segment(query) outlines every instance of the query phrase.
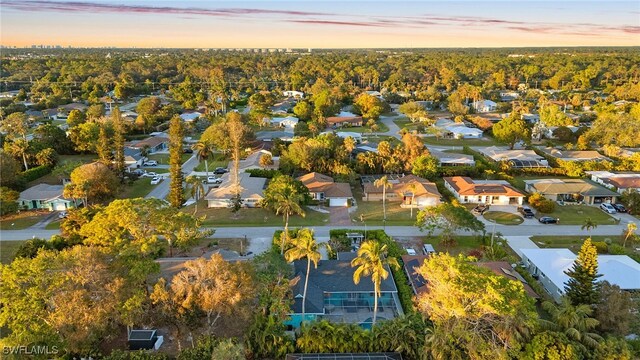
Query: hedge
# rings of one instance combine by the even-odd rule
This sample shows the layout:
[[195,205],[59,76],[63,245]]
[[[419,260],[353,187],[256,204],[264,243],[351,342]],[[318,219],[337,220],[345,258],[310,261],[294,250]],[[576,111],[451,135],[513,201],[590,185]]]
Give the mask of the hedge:
[[283,174],[278,170],[270,169],[249,169],[245,171],[250,174],[251,177],[260,177],[270,179],[278,175],[279,175]]
[[41,166],[35,167],[25,171],[20,174],[21,179],[25,182],[29,182],[35,180],[48,174],[52,171],[52,167],[47,165],[43,165]]

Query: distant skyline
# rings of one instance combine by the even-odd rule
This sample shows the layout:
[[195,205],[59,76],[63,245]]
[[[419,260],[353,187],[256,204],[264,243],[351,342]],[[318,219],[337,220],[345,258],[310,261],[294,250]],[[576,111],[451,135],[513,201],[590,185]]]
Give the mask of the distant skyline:
[[596,46],[640,46],[640,1],[607,2],[563,1],[414,1],[407,2],[377,1],[255,1],[251,2],[209,1],[130,1],[2,0],[0,7],[0,46],[56,45],[86,47],[238,48],[400,48]]

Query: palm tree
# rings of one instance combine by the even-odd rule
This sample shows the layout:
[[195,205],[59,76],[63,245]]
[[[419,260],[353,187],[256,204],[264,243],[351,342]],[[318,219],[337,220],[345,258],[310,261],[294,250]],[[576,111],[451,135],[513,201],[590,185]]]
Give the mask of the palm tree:
[[208,179],[208,159],[213,156],[213,146],[207,142],[199,141],[192,146],[192,150],[197,151],[197,157],[200,163],[204,160],[205,164],[206,175]]
[[202,195],[205,191],[204,187],[202,183],[198,177],[191,175],[186,178],[185,181],[189,187],[190,191],[190,195],[195,199],[195,203],[194,216],[197,212],[198,202]]
[[637,227],[636,223],[632,222],[629,222],[627,225],[626,233],[625,237],[623,241],[623,247],[626,247],[626,242],[629,237],[632,236],[637,229]]
[[593,229],[597,228],[598,224],[589,217],[587,218],[586,218],[581,228],[583,230],[587,229],[585,230],[588,232]]
[[374,311],[372,323],[372,327],[375,325],[378,307],[378,298],[381,292],[380,288],[382,280],[387,279],[389,273],[386,268],[386,265],[393,266],[397,268],[399,267],[398,261],[394,258],[387,257],[387,245],[377,241],[367,240],[362,243],[357,253],[357,257],[351,261],[351,267],[357,267],[354,273],[353,278],[355,285],[359,284],[362,276],[370,276],[374,285]]
[[312,261],[316,269],[321,256],[319,249],[320,247],[313,237],[313,230],[305,228],[299,230],[296,237],[292,239],[292,243],[293,247],[286,251],[285,255],[285,259],[290,262],[306,258],[307,260],[307,266],[302,302],[302,318],[304,322],[306,297],[307,291],[310,268]]
[[558,331],[564,332],[568,337],[585,345],[591,347],[595,347],[602,338],[598,334],[591,332],[598,324],[598,320],[590,317],[593,311],[590,305],[584,304],[573,306],[567,297],[563,297],[559,306],[553,302],[547,301],[543,303],[543,308],[551,315],[551,320],[541,320],[543,327]]
[[29,144],[30,143],[26,140],[21,138],[18,139],[14,139],[11,143],[11,149],[13,153],[22,157],[23,162],[25,170],[25,171],[30,169],[29,168],[27,161],[27,155]]
[[415,193],[417,189],[417,186],[415,182],[408,185],[408,189],[410,190],[411,194],[410,218],[413,218],[413,212],[415,196]]
[[388,177],[386,175],[374,181],[374,186],[377,187],[382,187],[383,191],[383,223],[386,223],[386,188],[390,188],[394,185],[388,181]]
[[271,181],[264,193],[264,197],[262,201],[262,206],[273,210],[278,215],[282,215],[284,222],[284,230],[281,236],[281,254],[284,254],[285,243],[289,235],[288,228],[289,217],[295,214],[304,217],[305,213],[301,205],[304,200],[304,195],[299,192],[295,186],[293,180],[290,176],[279,176]]

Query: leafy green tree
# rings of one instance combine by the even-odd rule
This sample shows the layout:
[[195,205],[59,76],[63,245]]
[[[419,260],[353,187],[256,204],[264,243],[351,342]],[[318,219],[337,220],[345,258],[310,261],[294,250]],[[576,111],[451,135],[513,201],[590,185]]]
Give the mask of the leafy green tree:
[[423,106],[418,103],[414,101],[409,101],[399,106],[398,111],[405,115],[413,122],[419,121],[420,116],[424,114],[425,110]]
[[526,346],[521,359],[528,360],[578,360],[582,358],[582,354],[572,341],[568,339],[564,333],[551,331],[545,331],[535,335],[531,341]]
[[185,181],[188,187],[191,197],[195,200],[194,217],[197,212],[198,206],[198,201],[204,196],[205,192],[204,186],[202,182],[197,176],[191,175],[186,178]]
[[205,141],[199,141],[193,145],[192,149],[197,152],[196,155],[199,161],[200,162],[205,161],[205,166],[206,176],[209,177],[208,165],[208,161],[213,155],[213,147],[209,142]]
[[520,114],[516,112],[512,112],[509,117],[503,119],[497,123],[492,128],[492,132],[496,139],[500,141],[508,144],[510,149],[512,149],[518,141],[530,139],[530,131],[525,122],[525,121],[520,118]]
[[266,169],[268,167],[273,165],[274,163],[272,156],[270,153],[265,153],[261,155],[259,159],[259,165],[264,168]]
[[64,130],[52,124],[45,124],[37,127],[33,132],[34,138],[32,142],[43,148],[52,148],[59,154],[65,155],[74,153],[73,148],[73,144]]
[[68,198],[79,199],[84,199],[85,205],[108,201],[114,197],[118,189],[118,180],[113,172],[105,165],[98,162],[91,163],[79,166],[72,171],[70,175],[71,183],[66,185],[64,192],[64,196]]
[[88,120],[92,120],[94,121],[100,118],[105,115],[105,110],[104,106],[101,102],[100,104],[96,104],[90,105],[86,112],[86,116]]
[[431,156],[425,155],[421,155],[417,157],[413,163],[412,173],[417,176],[433,180],[437,176],[439,168],[439,160]]
[[18,139],[20,138],[26,141],[27,139],[26,137],[29,131],[29,121],[26,115],[20,112],[16,112],[9,115],[3,120],[0,129],[6,134],[7,138],[12,139]]
[[434,358],[493,358],[506,359],[508,352],[517,351],[524,345],[535,327],[538,319],[532,299],[526,293],[522,283],[494,274],[491,270],[479,267],[472,263],[475,259],[462,256],[454,257],[445,253],[431,254],[417,270],[429,286],[429,291],[421,293],[416,300],[420,311],[434,323],[434,332],[428,336],[429,351]]
[[264,191],[264,197],[260,204],[266,208],[275,211],[276,215],[282,215],[284,223],[284,230],[281,236],[281,254],[284,254],[289,234],[288,228],[289,218],[292,215],[299,215],[303,217],[306,216],[301,204],[305,201],[305,195],[295,183],[295,180],[289,176],[283,175],[272,179],[267,187]]
[[387,279],[389,272],[386,267],[392,267],[399,268],[398,261],[393,257],[387,257],[388,249],[387,245],[377,241],[369,240],[363,242],[358,250],[357,255],[351,262],[351,266],[356,268],[353,277],[354,282],[357,286],[362,278],[370,276],[374,286],[374,309],[372,323],[372,327],[375,327],[378,308],[378,298],[381,293],[380,287],[383,280]]
[[0,149],[0,182],[1,186],[14,187],[19,180],[18,175],[20,171],[20,166],[13,157],[6,152],[2,149]]
[[378,98],[374,96],[370,95],[366,93],[362,93],[355,99],[353,104],[355,112],[362,115],[364,119],[371,119],[375,120],[379,119],[380,115],[388,109],[388,105]]
[[590,237],[584,241],[578,256],[571,269],[564,272],[570,277],[565,286],[565,294],[572,304],[576,305],[586,305],[590,306],[595,305],[598,301],[598,277],[603,276],[598,274],[598,264],[596,247],[592,245]]
[[539,111],[540,121],[548,127],[558,126],[558,127],[575,125],[575,122],[570,118],[556,105],[548,104],[541,107]]
[[302,121],[306,121],[310,120],[313,114],[313,107],[306,101],[300,101],[294,106],[293,110],[294,114]]
[[97,152],[96,148],[100,137],[100,132],[102,128],[99,123],[93,122],[88,122],[77,125],[69,130],[69,137],[73,143],[76,151],[83,152]]
[[549,301],[543,302],[543,308],[550,316],[551,320],[540,320],[544,328],[564,333],[568,338],[577,342],[583,346],[594,348],[598,346],[598,342],[602,340],[602,337],[592,331],[597,327],[598,321],[591,317],[593,310],[590,305],[584,304],[573,305],[567,297],[563,297],[559,305]]
[[58,161],[58,155],[56,151],[54,149],[50,148],[45,148],[37,153],[35,157],[36,157],[37,164],[41,166],[54,166]]
[[437,229],[441,229],[443,242],[448,246],[455,242],[454,236],[460,230],[478,232],[484,230],[484,224],[481,222],[463,206],[456,202],[454,203],[443,203],[436,206],[426,208],[418,212],[416,219],[416,224],[422,231],[426,231],[431,235]]
[[[594,316],[599,323],[597,328],[601,332],[623,337],[627,335],[634,319],[629,314],[633,313],[637,306],[634,302],[630,292],[622,290],[616,285],[612,285],[604,280],[598,291],[599,300],[595,307]],[[640,320],[635,319],[638,323]]]
[[115,107],[111,114],[113,127],[114,131],[113,141],[114,157],[114,168],[117,175],[122,179],[124,179],[125,163],[124,151],[125,135],[126,130],[119,108]]
[[296,237],[291,240],[292,247],[286,251],[284,255],[286,260],[290,262],[307,258],[307,267],[302,302],[302,317],[304,320],[305,314],[306,297],[311,263],[313,262],[315,268],[317,268],[318,262],[321,258],[321,254],[319,250],[320,247],[314,238],[313,232],[311,229],[303,228],[298,231]]
[[102,125],[100,127],[98,141],[95,147],[96,151],[101,163],[109,167],[112,164],[113,150],[112,144],[110,140],[110,135],[108,134],[106,126]]
[[180,208],[184,202],[182,165],[182,158],[183,148],[182,144],[183,140],[183,125],[180,117],[176,115],[170,120],[169,133],[169,147],[170,183],[169,201],[173,207]]
[[20,194],[16,191],[4,186],[0,187],[0,215],[2,216],[13,213],[17,212],[18,208],[18,204],[17,200],[19,199]]
[[255,358],[268,358],[279,359],[283,358],[288,354],[294,352],[294,346],[293,341],[285,332],[285,327],[281,319],[274,316],[257,315],[254,321],[247,332],[246,341],[247,347]]
[[81,111],[77,109],[74,109],[69,112],[66,122],[69,127],[74,127],[85,122],[86,120],[85,114]]

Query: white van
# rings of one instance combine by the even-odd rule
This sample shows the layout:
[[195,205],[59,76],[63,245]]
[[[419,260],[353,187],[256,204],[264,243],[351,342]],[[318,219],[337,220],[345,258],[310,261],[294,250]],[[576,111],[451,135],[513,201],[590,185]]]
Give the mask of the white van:
[[424,255],[429,255],[436,252],[434,248],[431,244],[424,244],[423,247],[423,251]]

